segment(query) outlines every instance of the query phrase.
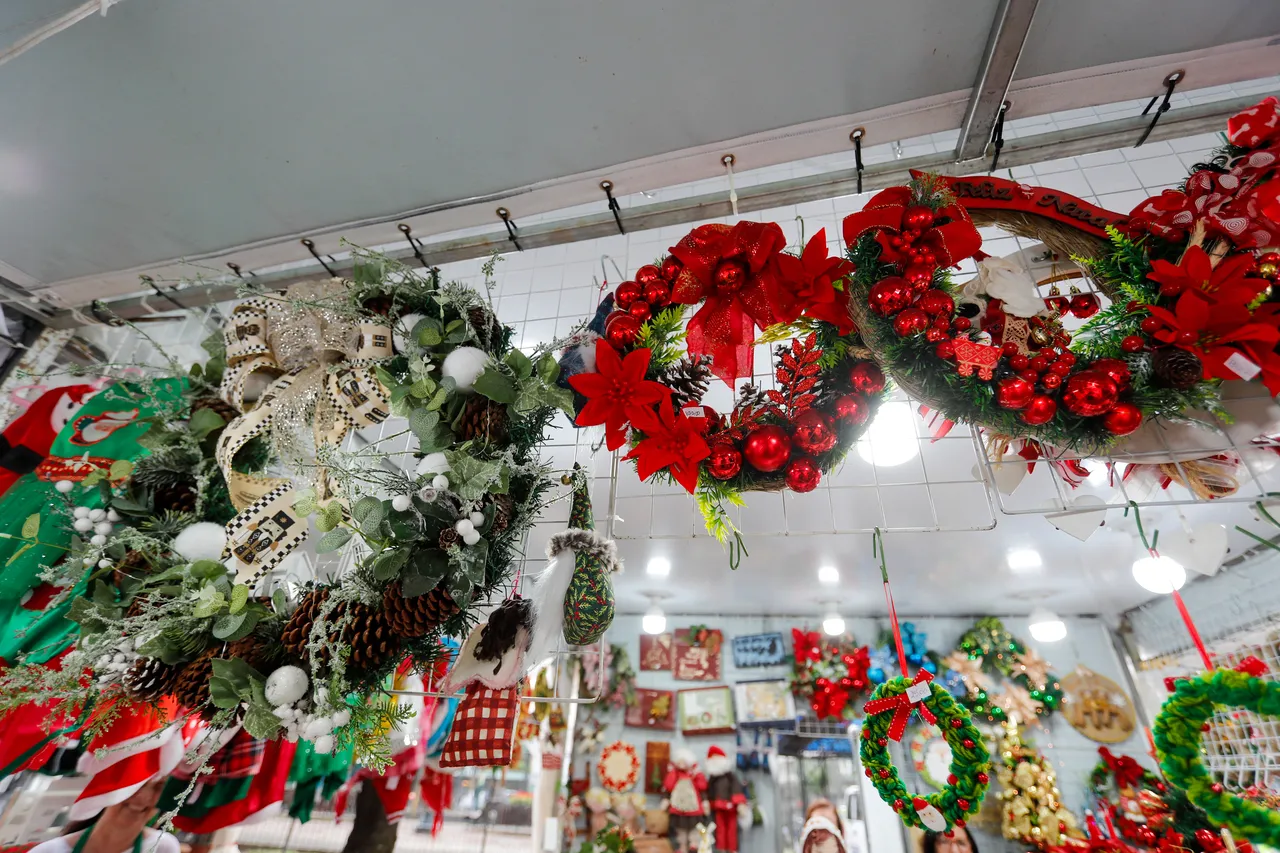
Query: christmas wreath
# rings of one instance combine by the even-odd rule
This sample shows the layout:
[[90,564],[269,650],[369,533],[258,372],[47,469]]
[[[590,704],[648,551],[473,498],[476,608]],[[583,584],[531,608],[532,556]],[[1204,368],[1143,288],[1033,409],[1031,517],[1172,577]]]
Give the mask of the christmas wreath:
[[[860,754],[866,776],[871,780],[882,800],[891,805],[905,825],[936,832],[950,832],[953,826],[964,826],[966,818],[978,811],[989,784],[990,757],[980,732],[973,723],[967,710],[955,701],[945,689],[933,682],[930,673],[922,670],[912,679],[897,676],[878,686],[864,707],[867,715],[863,723]],[[912,712],[917,712],[927,723],[938,725],[952,753],[950,772],[942,790],[924,797],[910,795],[901,779],[888,750],[888,740],[900,741]]]
[[[888,373],[913,396],[951,420],[978,424],[999,435],[1024,438],[1083,452],[1100,452],[1153,419],[1175,419],[1188,410],[1220,412],[1219,381],[1260,377],[1273,394],[1280,390],[1280,311],[1268,301],[1280,254],[1257,252],[1280,235],[1280,182],[1274,178],[1280,157],[1273,98],[1229,122],[1229,146],[1218,158],[1191,176],[1182,190],[1170,190],[1139,205],[1128,220],[1058,194],[995,179],[948,179],[918,174],[909,185],[883,191],[844,221],[844,236],[855,271],[850,278],[853,312],[861,335]],[[975,221],[1041,239],[1053,252],[1075,259],[1110,303],[1103,307],[1096,293],[1042,296],[1005,261],[984,256]],[[962,290],[953,283],[949,268],[970,257],[979,258],[979,278]],[[1067,312],[1088,320],[1073,336],[1061,324]],[[1011,210],[989,210],[991,198],[1009,199]],[[951,186],[964,186],[966,197],[958,199]],[[981,219],[972,219],[968,207],[981,208]],[[1108,222],[1104,240],[1095,222]]]
[[1270,846],[1280,845],[1280,812],[1226,791],[1221,783],[1215,781],[1201,759],[1201,737],[1214,715],[1222,708],[1245,708],[1263,716],[1280,717],[1280,684],[1237,670],[1220,669],[1200,676],[1176,681],[1174,691],[1153,723],[1153,735],[1161,769],[1168,783],[1184,791],[1191,802],[1203,810],[1211,820],[1228,828],[1237,836]]
[[[960,699],[972,713],[986,716],[989,722],[1003,722],[1014,714],[1022,722],[1051,715],[1061,706],[1063,695],[1059,680],[1050,670],[1050,664],[1004,627],[997,617],[983,617],[960,638],[954,651],[941,662],[960,677],[965,689]],[[1009,681],[1002,691],[997,691],[997,677]]]
[[[799,256],[787,254],[782,229],[774,223],[741,222],[733,226],[715,224],[696,227],[659,264],[643,266],[604,300],[581,343],[566,360],[569,385],[578,393],[578,426],[602,425],[610,451],[631,443],[629,455],[642,479],[669,477],[696,495],[709,529],[721,542],[735,532],[724,505],[741,503],[743,491],[813,490],[863,432],[886,390],[884,375],[862,347],[849,312],[848,262],[827,255],[825,230],[813,235]],[[787,341],[776,349],[776,387],[764,390],[749,382],[739,388],[732,412],[720,414],[702,402],[713,376],[729,384],[752,377],[755,344]]]
[[[818,631],[804,631],[792,628],[794,654],[793,670],[789,677],[791,691],[798,700],[807,701],[819,721],[830,718],[852,720],[855,715],[854,696],[871,688],[874,682],[869,671],[871,664],[870,651],[867,646],[857,647],[851,637],[828,642]],[[880,681],[884,681],[884,672],[880,670]]]

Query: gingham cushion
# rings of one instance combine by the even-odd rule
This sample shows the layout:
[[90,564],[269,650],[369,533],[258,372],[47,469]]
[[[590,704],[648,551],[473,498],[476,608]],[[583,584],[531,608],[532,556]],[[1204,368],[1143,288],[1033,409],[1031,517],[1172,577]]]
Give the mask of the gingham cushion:
[[485,686],[479,682],[473,682],[467,689],[467,695],[459,704],[451,731],[446,741],[440,760],[441,767],[482,766],[507,766],[511,763],[519,700],[519,687],[510,687],[496,690]]

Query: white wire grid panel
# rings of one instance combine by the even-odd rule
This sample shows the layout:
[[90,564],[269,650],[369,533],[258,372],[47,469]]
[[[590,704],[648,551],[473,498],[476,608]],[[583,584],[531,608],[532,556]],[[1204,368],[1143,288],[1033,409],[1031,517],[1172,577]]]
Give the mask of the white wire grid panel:
[[[1216,666],[1233,669],[1246,657],[1255,656],[1270,668],[1261,678],[1274,682],[1280,679],[1280,588],[1273,582],[1277,560],[1270,555],[1183,590],[1189,609]],[[1260,716],[1244,709],[1224,709],[1214,716],[1202,739],[1204,764],[1229,790],[1242,791],[1254,786],[1280,794],[1280,719]],[[1127,620],[1137,652],[1137,684],[1144,707],[1153,715],[1169,694],[1163,681],[1170,676],[1192,676],[1203,672],[1203,665],[1185,626],[1168,599],[1163,598],[1128,613]]]

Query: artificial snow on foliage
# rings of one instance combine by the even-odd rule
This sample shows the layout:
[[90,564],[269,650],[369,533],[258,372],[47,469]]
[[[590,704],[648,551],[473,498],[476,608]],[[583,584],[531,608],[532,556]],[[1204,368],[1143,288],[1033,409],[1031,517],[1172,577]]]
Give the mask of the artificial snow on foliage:
[[466,392],[471,391],[476,380],[484,371],[489,359],[488,353],[478,348],[465,346],[460,347],[447,354],[441,367],[442,377],[453,379],[458,390]]
[[267,701],[273,706],[291,706],[306,695],[309,682],[306,672],[298,666],[286,665],[275,669],[268,677],[265,683],[264,691]]
[[204,560],[220,561],[226,546],[227,538],[223,526],[212,522],[198,522],[184,529],[174,540],[172,546],[173,550],[188,561]]
[[420,460],[415,470],[417,476],[421,476],[441,474],[449,470],[449,466],[447,458],[443,452],[434,452],[427,455]]
[[408,337],[418,322],[423,319],[423,315],[418,313],[405,313],[394,324],[392,332],[393,344],[396,351],[403,353],[410,347]]

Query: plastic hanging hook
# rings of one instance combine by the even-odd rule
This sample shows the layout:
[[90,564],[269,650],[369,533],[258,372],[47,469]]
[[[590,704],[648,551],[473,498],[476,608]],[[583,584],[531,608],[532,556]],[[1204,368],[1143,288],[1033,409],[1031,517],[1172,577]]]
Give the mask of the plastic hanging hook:
[[742,556],[749,556],[749,553],[745,547],[745,543],[740,533],[736,529],[733,533],[734,541],[729,543],[728,548],[730,566],[731,570],[736,570],[740,565]]
[[513,243],[518,251],[524,251],[518,240],[517,234],[518,228],[511,218],[509,210],[504,207],[498,207],[496,213],[503,221],[507,231],[509,240]]
[[613,182],[607,179],[601,181],[599,186],[605,193],[608,200],[608,208],[612,213],[620,234],[626,234],[620,215],[620,205],[618,201],[612,194],[614,186]]
[[852,131],[849,136],[855,147],[855,162],[857,177],[856,193],[861,194],[863,191],[863,176],[864,166],[862,158],[862,140],[865,136],[866,132],[864,127],[859,126]]
[[1008,111],[1011,106],[1011,101],[1006,100],[1000,106],[993,129],[991,140],[994,150],[990,172],[994,172],[997,168],[999,159],[1004,143],[1003,130],[1005,118]]
[[729,199],[733,216],[739,216],[738,205],[738,198],[734,182],[734,177],[733,168],[736,163],[736,157],[732,154],[727,154],[721,157],[721,164],[725,167],[728,176],[729,186]]
[[1153,536],[1149,540],[1142,522],[1139,506],[1135,500],[1130,500],[1124,511],[1124,516],[1128,516],[1130,509],[1134,511],[1134,518],[1137,529],[1143,545],[1152,555],[1156,555],[1156,550],[1158,542],[1159,531],[1157,529]]
[[1182,69],[1171,73],[1164,78],[1165,90],[1161,101],[1161,95],[1154,96],[1143,110],[1142,115],[1148,115],[1159,100],[1160,104],[1153,116],[1151,122],[1135,144],[1134,148],[1142,146],[1155,128],[1161,116],[1170,109],[1172,96],[1178,83],[1185,77],[1185,73]]
[[[303,246],[306,247],[313,257],[326,271],[332,277],[337,277],[336,273],[325,260],[316,250],[314,241],[309,238],[302,238],[300,241]],[[334,261],[333,256],[329,256],[329,261]]]

